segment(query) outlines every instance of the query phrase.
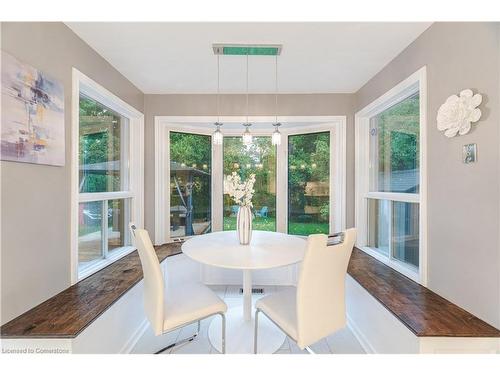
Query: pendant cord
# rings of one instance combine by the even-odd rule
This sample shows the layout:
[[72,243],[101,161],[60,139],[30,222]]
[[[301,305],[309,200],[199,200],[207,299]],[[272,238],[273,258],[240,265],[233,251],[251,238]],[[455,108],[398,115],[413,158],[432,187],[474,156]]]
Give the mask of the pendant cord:
[[248,110],[249,102],[248,88],[249,76],[249,57],[248,52],[247,50],[246,61],[246,123],[248,124],[248,114],[249,108]]
[[220,66],[219,64],[220,56],[218,53],[217,58],[217,101],[217,123],[220,123],[220,102],[219,104],[220,98],[219,100],[220,94]]
[[275,122],[278,123],[277,117],[278,109],[278,56],[276,53],[275,58]]

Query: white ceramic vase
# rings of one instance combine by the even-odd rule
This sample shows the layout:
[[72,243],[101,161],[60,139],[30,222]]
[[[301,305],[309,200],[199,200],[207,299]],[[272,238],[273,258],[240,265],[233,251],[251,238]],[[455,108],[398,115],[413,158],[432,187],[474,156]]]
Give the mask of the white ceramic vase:
[[240,244],[244,245],[248,245],[250,243],[252,234],[252,212],[250,207],[246,206],[240,206],[238,211],[237,218],[237,231],[238,237]]

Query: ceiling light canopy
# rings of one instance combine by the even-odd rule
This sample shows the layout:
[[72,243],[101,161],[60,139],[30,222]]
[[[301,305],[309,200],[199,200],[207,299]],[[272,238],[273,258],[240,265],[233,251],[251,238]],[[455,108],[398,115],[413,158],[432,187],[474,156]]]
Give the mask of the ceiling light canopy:
[[278,44],[213,44],[213,48],[214,54],[219,55],[246,55],[269,56],[276,56],[281,54],[282,45]]

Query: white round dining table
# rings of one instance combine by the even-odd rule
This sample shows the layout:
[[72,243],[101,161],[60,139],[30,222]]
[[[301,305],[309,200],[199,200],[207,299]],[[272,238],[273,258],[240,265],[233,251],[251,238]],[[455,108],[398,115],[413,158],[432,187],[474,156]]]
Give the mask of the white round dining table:
[[[182,252],[190,258],[203,264],[222,268],[243,270],[243,306],[229,308],[226,314],[226,353],[253,353],[254,318],[252,312],[252,271],[282,267],[298,263],[303,259],[307,243],[305,239],[295,236],[277,232],[253,231],[250,245],[240,245],[236,231],[222,231],[192,237],[182,244]],[[263,315],[259,322],[259,353],[273,353],[281,347],[286,337],[284,333]],[[221,319],[213,319],[210,325],[208,333],[210,342],[217,350],[221,351]]]

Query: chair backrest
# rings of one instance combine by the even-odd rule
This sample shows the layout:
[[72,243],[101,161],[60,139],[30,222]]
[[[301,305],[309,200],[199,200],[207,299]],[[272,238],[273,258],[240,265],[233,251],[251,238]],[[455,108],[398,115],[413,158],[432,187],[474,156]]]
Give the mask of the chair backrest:
[[164,280],[159,261],[148,233],[146,230],[137,228],[131,223],[129,226],[131,231],[134,244],[137,248],[142,266],[144,282],[144,305],[146,315],[154,331],[155,335],[159,335],[163,333],[164,315]]
[[302,348],[312,344],[345,326],[346,321],[345,304],[345,279],[348,265],[356,237],[356,229],[349,229],[344,234],[343,242],[335,245],[327,246],[328,236],[321,234],[315,234],[308,237],[307,249],[301,266],[297,290],[297,311],[298,345]]

